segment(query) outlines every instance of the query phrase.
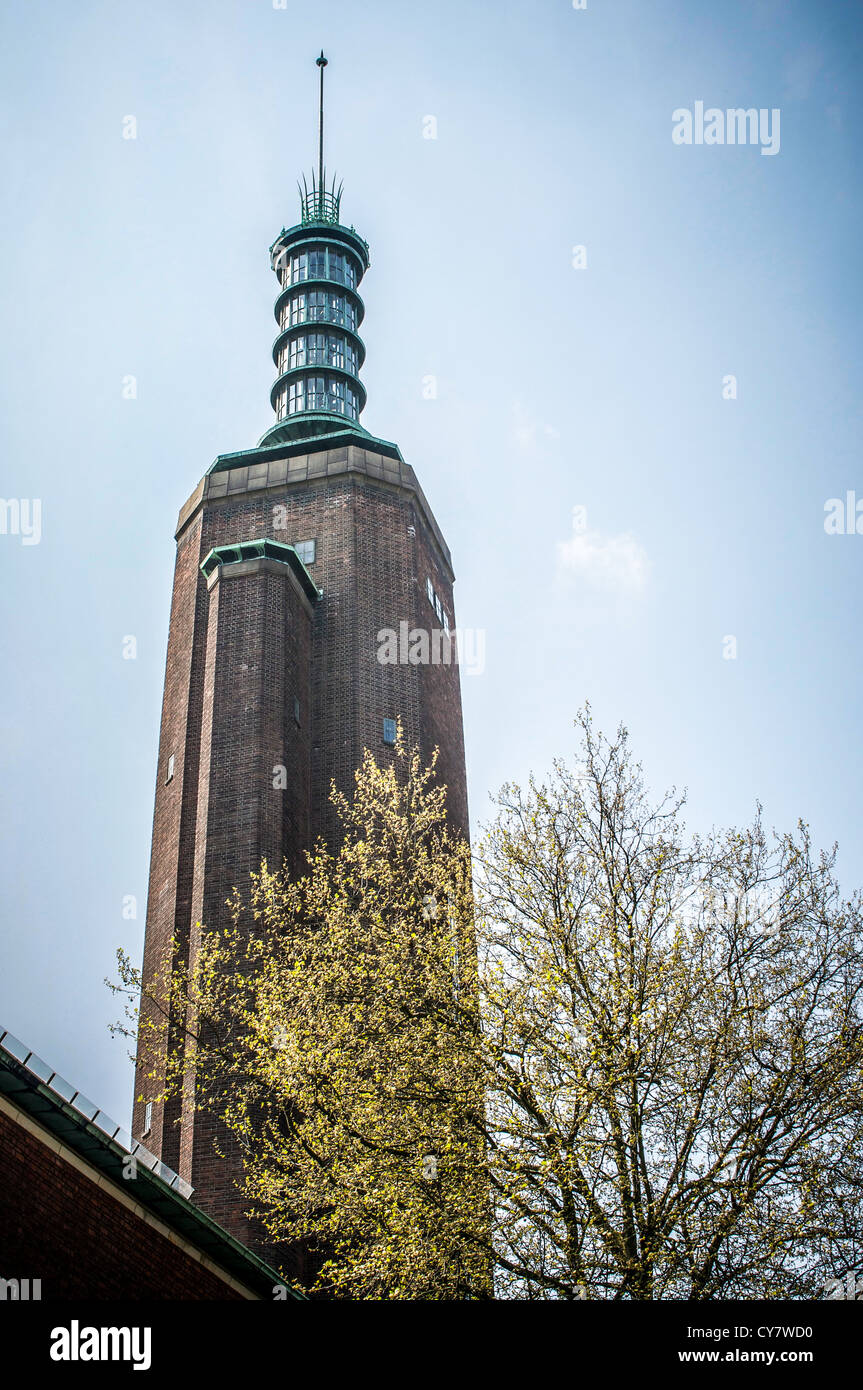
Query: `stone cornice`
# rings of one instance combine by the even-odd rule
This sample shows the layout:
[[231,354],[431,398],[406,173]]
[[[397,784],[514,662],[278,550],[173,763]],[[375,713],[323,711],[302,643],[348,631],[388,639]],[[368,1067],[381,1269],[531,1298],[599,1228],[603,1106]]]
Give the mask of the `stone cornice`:
[[430,531],[450,580],[454,579],[450,552],[412,467],[400,460],[352,444],[337,448],[287,456],[275,450],[250,451],[236,457],[245,461],[236,466],[208,472],[180,511],[175,535],[178,540],[204,503],[226,501],[259,491],[284,493],[286,488],[323,484],[336,477],[350,476],[371,481],[400,493],[413,495]]

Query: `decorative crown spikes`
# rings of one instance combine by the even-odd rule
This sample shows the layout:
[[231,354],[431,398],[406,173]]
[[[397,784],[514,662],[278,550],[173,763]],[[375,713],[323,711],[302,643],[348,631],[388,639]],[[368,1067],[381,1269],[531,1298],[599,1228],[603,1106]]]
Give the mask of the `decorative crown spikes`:
[[335,175],[332,181],[331,188],[327,190],[324,171],[324,181],[318,181],[313,173],[310,189],[304,175],[301,184],[298,182],[301,206],[301,222],[305,224],[316,221],[338,224],[340,220],[340,203],[344,183],[340,181],[337,189]]

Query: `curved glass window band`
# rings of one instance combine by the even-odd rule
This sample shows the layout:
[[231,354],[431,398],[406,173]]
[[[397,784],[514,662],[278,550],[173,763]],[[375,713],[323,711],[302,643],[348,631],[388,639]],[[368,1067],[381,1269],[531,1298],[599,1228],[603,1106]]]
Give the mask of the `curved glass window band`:
[[331,279],[350,288],[356,288],[361,272],[354,257],[350,253],[323,245],[310,247],[291,253],[283,251],[276,260],[275,268],[283,288],[315,279]]
[[292,294],[280,311],[279,322],[282,328],[315,322],[331,323],[355,332],[358,324],[357,308],[353,300],[342,294],[325,290],[310,290]]
[[292,337],[282,348],[278,354],[277,365],[280,374],[307,366],[322,366],[336,368],[347,371],[356,376],[359,370],[359,355],[355,343],[342,334],[322,332],[310,332]]
[[359,393],[347,382],[340,377],[309,375],[293,380],[279,392],[276,401],[276,412],[279,419],[301,412],[323,411],[340,414],[352,419],[359,419]]

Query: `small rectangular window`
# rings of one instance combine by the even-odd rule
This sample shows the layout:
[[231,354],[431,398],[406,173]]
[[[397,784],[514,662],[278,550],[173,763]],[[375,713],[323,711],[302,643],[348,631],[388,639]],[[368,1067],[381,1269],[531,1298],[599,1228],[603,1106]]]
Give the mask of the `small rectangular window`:
[[450,625],[448,616],[445,610],[443,613],[443,628],[446,635],[449,636],[450,632]]
[[298,557],[305,566],[314,563],[316,558],[316,540],[307,540],[294,543],[294,549]]
[[166,784],[172,780],[174,776],[175,764],[175,755],[172,753],[168,758],[167,762],[166,779],[165,777]]
[[434,606],[435,592],[430,576],[427,579],[427,595],[430,603]]
[[436,614],[439,620],[442,620],[443,614],[442,605],[439,596],[435,595],[434,602],[434,606]]
[[390,718],[383,719],[383,740],[384,744],[392,746],[396,741],[397,726],[395,720]]
[[300,702],[298,697],[294,697],[294,720],[297,725],[300,726]]
[[144,1125],[142,1133],[145,1135],[150,1132],[152,1123],[152,1116],[153,1104],[151,1100],[145,1103]]

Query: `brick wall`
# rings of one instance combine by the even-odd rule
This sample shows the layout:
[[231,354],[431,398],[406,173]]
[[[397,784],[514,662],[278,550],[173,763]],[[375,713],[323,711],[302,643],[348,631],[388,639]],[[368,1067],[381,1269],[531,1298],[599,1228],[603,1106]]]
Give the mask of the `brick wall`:
[[[384,718],[401,719],[409,743],[418,743],[427,761],[437,745],[453,823],[467,836],[468,815],[458,666],[379,663],[377,633],[384,628],[441,626],[425,595],[430,575],[454,628],[453,579],[448,550],[410,467],[350,446],[290,460],[270,460],[208,476],[181,512],[162,719],[144,965],[147,980],[170,955],[171,932],[179,937],[178,957],[187,960],[197,920],[213,927],[226,918],[224,902],[232,885],[243,886],[265,855],[273,866],[285,855],[292,868],[319,834],[334,844],[338,826],[329,798],[331,780],[349,792],[366,746],[381,760],[393,756],[382,740]],[[214,1157],[212,1123],[195,1114],[191,1082],[184,1107],[154,1108],[152,1133],[142,1136],[142,1104],[136,1104],[132,1132],[194,1184],[199,1203],[234,1234],[273,1259],[242,1215],[243,1202],[232,1185],[240,1158],[231,1145],[227,1161]],[[229,565],[206,580],[198,567],[211,548],[263,537],[288,542],[315,540],[318,552],[309,570],[323,597],[309,606],[277,564],[260,561],[257,570]],[[287,788],[279,793],[272,788],[272,767],[278,762],[288,768]],[[165,1025],[153,1061],[161,1072],[169,1030]],[[293,692],[300,693],[301,727],[293,721]],[[135,1095],[151,1088],[141,1065]],[[169,754],[175,757],[175,779],[164,783]]]
[[41,1301],[72,1299],[240,1299],[244,1295],[188,1252],[72,1164],[0,1110],[0,1278],[41,1279]]

